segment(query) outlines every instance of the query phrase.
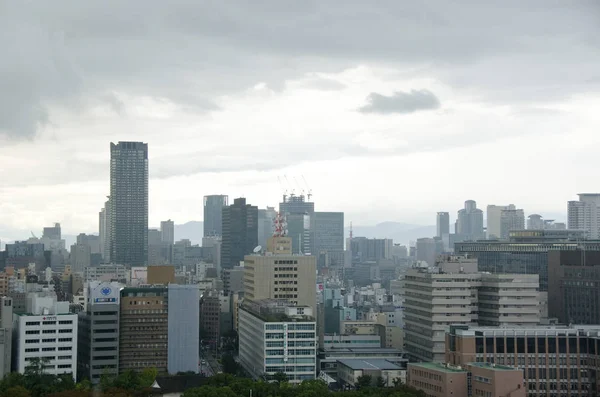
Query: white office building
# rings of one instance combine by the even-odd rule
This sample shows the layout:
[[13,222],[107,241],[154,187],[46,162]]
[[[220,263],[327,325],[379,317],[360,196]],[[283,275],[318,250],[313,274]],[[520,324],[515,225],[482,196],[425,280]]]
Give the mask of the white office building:
[[568,201],[568,229],[584,230],[588,239],[600,239],[600,193],[589,193],[587,194],[578,194],[579,198],[579,201]]
[[39,358],[45,361],[44,366],[46,373],[55,375],[69,373],[76,379],[77,367],[77,314],[69,314],[69,302],[58,302],[54,293],[49,291],[29,293],[27,299],[27,313],[16,315],[16,339],[15,343],[17,372],[24,373],[26,369],[35,358]]
[[239,355],[240,361],[244,368],[256,379],[264,376],[268,379],[277,373],[285,373],[290,383],[299,383],[305,380],[312,380],[316,378],[316,355],[317,343],[316,324],[311,307],[291,306],[286,301],[268,300],[254,302],[245,301],[239,312]]

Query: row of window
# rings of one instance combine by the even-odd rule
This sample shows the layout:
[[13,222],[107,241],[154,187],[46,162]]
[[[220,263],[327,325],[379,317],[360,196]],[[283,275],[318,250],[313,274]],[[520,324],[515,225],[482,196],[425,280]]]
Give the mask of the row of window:
[[[43,339],[42,338],[41,343],[39,339],[26,339],[25,342],[26,344],[43,343],[56,343],[57,340],[55,339]],[[58,338],[58,342],[72,342],[72,338]]]
[[[27,323],[26,321],[26,326],[38,326],[41,324],[40,321],[28,321]],[[73,324],[73,321],[71,320],[59,320],[58,323],[60,325],[66,325]],[[45,321],[44,320],[43,325],[55,325],[56,323],[56,321]]]
[[[42,330],[41,333],[44,334],[54,334],[58,332],[59,333],[71,333],[74,331],[71,329],[61,329],[57,330],[53,329],[48,329],[50,330]],[[40,330],[26,330],[25,333],[27,335],[33,335],[40,334]]]

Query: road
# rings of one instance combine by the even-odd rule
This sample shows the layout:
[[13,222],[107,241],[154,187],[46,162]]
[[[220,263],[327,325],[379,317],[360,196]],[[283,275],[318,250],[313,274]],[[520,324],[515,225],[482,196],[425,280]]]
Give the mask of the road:
[[221,373],[222,369],[216,358],[214,356],[214,351],[202,350],[200,354],[199,364],[200,368],[200,372],[208,376],[212,376],[215,374]]

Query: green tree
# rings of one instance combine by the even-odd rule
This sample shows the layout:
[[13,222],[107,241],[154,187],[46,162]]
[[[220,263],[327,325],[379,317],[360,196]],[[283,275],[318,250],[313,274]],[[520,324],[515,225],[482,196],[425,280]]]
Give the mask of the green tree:
[[15,386],[7,389],[2,395],[4,397],[31,397],[31,394],[25,387],[21,386]]
[[25,377],[38,377],[42,376],[45,372],[45,368],[50,362],[50,357],[33,357],[25,368]]
[[373,379],[372,381],[372,376],[368,375],[362,375],[357,378],[357,382],[356,385],[357,389],[361,390],[368,387],[372,385]]
[[155,381],[158,374],[158,370],[155,368],[145,368],[142,372],[139,377],[139,383],[141,387],[146,388],[151,387],[152,385]]
[[83,379],[82,381],[76,384],[75,388],[76,390],[85,391],[91,391],[93,387],[92,383],[87,379]]
[[394,389],[395,388],[401,388],[399,387],[403,386],[403,382],[402,382],[401,378],[394,378],[392,381]]
[[380,375],[376,380],[376,386],[379,388],[383,388],[387,386],[386,382]]
[[278,372],[274,374],[272,378],[277,384],[280,384],[288,382],[288,377],[285,373],[281,372]]

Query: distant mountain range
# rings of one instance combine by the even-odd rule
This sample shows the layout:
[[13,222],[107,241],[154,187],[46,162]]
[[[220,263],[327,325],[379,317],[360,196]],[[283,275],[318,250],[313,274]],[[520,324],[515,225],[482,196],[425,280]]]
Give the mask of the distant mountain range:
[[[381,238],[391,238],[396,243],[407,244],[410,242],[422,237],[431,237],[435,235],[436,230],[436,226],[425,226],[396,222],[385,222],[372,226],[363,226],[357,225],[353,226],[353,235],[356,237]],[[191,240],[192,244],[201,244],[203,235],[203,222],[199,221],[190,221],[180,225],[175,225],[174,236],[176,241],[183,239],[187,239]],[[27,240],[32,234],[28,231],[22,230],[18,231],[14,230],[5,230],[6,234],[11,235],[18,235],[20,240]],[[67,248],[76,242],[76,235],[62,234]],[[349,237],[350,228],[346,227],[344,231],[345,238]],[[2,239],[3,244],[13,242],[9,239]],[[0,227],[0,232],[4,231]],[[151,227],[157,229],[159,227]]]
[[[353,226],[353,236],[356,237],[379,238],[386,238],[393,239],[394,243],[398,243],[408,245],[410,241],[414,241],[419,238],[424,237],[433,237],[436,233],[436,225],[425,226],[396,222],[384,222],[373,226]],[[345,236],[349,237],[350,227],[345,227]]]
[[[396,243],[408,244],[410,242],[422,237],[433,237],[436,232],[436,226],[426,226],[402,223],[400,222],[384,222],[373,226],[353,226],[353,234],[356,238],[360,236],[371,238],[391,238]],[[179,225],[175,225],[175,240],[187,239],[191,240],[192,244],[201,244],[203,233],[203,222],[199,221],[192,221]],[[346,227],[344,231],[345,237],[349,237],[349,227]]]

